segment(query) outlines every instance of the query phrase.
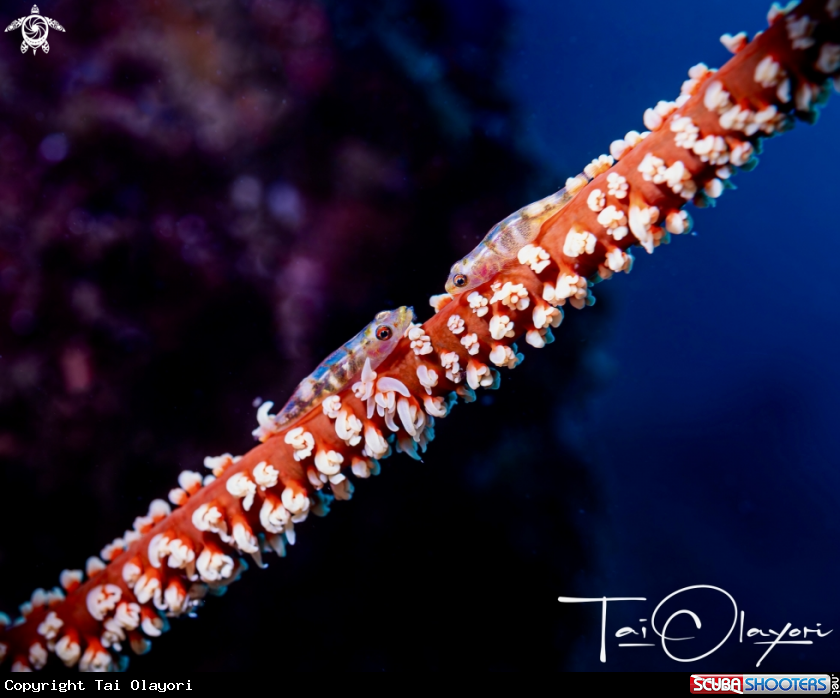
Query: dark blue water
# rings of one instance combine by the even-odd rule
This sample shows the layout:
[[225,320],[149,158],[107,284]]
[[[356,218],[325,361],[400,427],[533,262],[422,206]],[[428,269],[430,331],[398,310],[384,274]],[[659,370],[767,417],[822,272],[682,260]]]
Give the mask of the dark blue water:
[[[579,528],[597,558],[597,567],[581,570],[574,588],[556,590],[565,596],[645,596],[649,601],[618,604],[609,612],[606,666],[598,661],[599,608],[591,606],[591,632],[579,638],[568,669],[752,670],[766,648],[745,635],[751,627],[781,631],[783,627],[840,628],[840,605],[837,600],[840,481],[839,459],[840,371],[837,366],[840,235],[837,204],[840,109],[836,95],[814,127],[805,125],[767,143],[757,171],[736,176],[737,191],[726,193],[714,209],[693,211],[698,235],[675,240],[651,256],[640,251],[632,274],[596,288],[611,310],[608,335],[592,338],[592,358],[603,380],[585,404],[567,407],[556,415],[556,428],[572,440],[603,489],[604,512],[580,511]],[[701,60],[716,68],[728,58],[719,35],[762,28],[768,3],[754,1],[565,3],[517,0],[519,20],[507,77],[519,100],[530,146],[559,177],[576,171],[629,129],[640,129],[643,109],[676,96],[687,69]],[[721,650],[697,664],[676,664],[658,648],[618,648],[614,633],[625,624],[639,630],[659,600],[674,590],[703,583],[727,590],[745,613],[743,644],[737,645],[738,627]],[[673,653],[688,657],[710,650],[726,633],[734,610],[719,591],[685,595],[686,603],[671,608],[695,608],[705,627]],[[838,654],[840,631],[811,645],[776,646],[759,669],[826,671]],[[631,635],[621,641],[647,642]]]

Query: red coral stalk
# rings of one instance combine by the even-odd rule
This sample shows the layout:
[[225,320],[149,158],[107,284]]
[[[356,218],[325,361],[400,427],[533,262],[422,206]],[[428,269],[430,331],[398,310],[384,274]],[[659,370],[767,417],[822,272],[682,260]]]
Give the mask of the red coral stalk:
[[840,1],[807,0],[791,11],[771,9],[769,29],[750,42],[742,35],[722,39],[736,55],[718,72],[696,65],[676,102],[661,102],[644,114],[648,133],[629,133],[566,185],[577,197],[543,227],[537,239],[519,252],[518,262],[507,266],[492,281],[458,297],[439,296],[432,300],[438,312],[421,326],[412,326],[385,363],[290,427],[278,428],[264,405],[259,412],[261,444],[240,458],[207,458],[212,477],[184,471],[170,497],[177,509],[158,499],[133,530],[104,549],[100,558],[89,559],[84,580],[81,571],[63,571],[60,590],[38,590],[23,608],[23,618],[0,633],[0,656],[9,657],[15,670],[42,669],[53,651],[62,662],[92,671],[116,668],[115,653],[126,644],[140,654],[167,628],[167,617],[191,612],[205,595],[229,585],[247,566],[242,556],[247,554],[260,566],[262,553],[272,550],[282,555],[309,514],[325,514],[331,497],[348,500],[354,490],[346,475],[364,478],[379,471],[378,461],[398,450],[417,459],[434,436],[435,418],[446,416],[458,397],[471,402],[477,389],[498,387],[498,368],[514,368],[522,359],[513,340],[520,337],[537,348],[551,341],[551,328],[559,325],[566,301],[579,308],[592,303],[591,285],[633,265],[629,249],[637,244],[650,253],[670,235],[687,232],[691,223],[682,209],[690,201],[703,206],[722,194],[736,168],[751,169],[760,139],[789,130],[794,116],[811,121],[840,70]]

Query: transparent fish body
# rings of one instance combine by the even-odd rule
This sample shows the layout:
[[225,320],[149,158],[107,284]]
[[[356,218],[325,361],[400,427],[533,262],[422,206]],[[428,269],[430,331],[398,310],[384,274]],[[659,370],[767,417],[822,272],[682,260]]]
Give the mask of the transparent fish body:
[[[525,246],[535,241],[539,234],[543,224],[565,207],[575,196],[564,188],[555,193],[520,209],[495,225],[478,245],[464,258],[452,266],[445,290],[452,295],[462,294],[492,279],[509,262],[516,258],[519,251]],[[460,286],[455,283],[462,277]]]
[[324,399],[341,391],[353,382],[361,372],[367,359],[374,369],[386,359],[397,345],[414,318],[413,308],[403,306],[394,310],[382,311],[360,332],[332,353],[308,376],[299,384],[290,398],[276,416],[277,426],[285,426],[305,416],[322,403]]

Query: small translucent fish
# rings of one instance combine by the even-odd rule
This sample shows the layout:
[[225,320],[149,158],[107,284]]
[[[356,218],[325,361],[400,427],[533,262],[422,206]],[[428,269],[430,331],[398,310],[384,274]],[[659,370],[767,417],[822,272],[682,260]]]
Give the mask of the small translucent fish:
[[516,258],[519,251],[526,245],[535,241],[543,224],[565,207],[575,197],[564,188],[555,193],[520,209],[495,225],[478,245],[464,258],[452,266],[445,290],[452,295],[459,295],[489,281],[509,262]]
[[297,387],[291,397],[276,416],[277,426],[284,426],[298,420],[322,403],[324,399],[339,392],[352,383],[361,372],[368,358],[372,368],[376,368],[395,348],[414,318],[413,308],[403,306],[394,310],[382,311],[359,333],[331,354],[307,377]]

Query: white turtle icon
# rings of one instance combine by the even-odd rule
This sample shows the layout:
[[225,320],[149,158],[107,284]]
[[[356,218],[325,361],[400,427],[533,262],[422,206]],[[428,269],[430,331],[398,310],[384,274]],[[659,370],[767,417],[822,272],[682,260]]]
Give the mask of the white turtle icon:
[[37,6],[34,5],[29,16],[15,20],[6,28],[5,33],[22,27],[23,41],[20,52],[25,53],[30,46],[34,55],[40,46],[45,54],[49,52],[49,46],[47,38],[49,27],[65,33],[65,30],[59,23],[52,19],[41,15]]

